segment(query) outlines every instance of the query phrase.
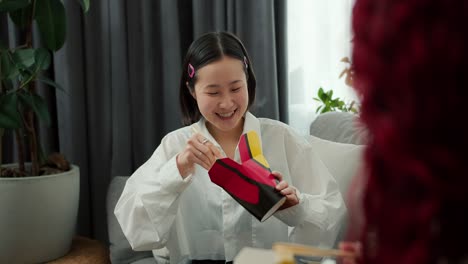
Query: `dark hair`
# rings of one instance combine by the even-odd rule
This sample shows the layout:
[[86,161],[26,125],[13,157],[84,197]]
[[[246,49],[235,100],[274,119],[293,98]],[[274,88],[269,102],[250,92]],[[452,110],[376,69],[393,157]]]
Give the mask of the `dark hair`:
[[354,86],[363,99],[361,116],[372,137],[366,150],[366,181],[364,195],[365,226],[360,238],[363,243],[363,262],[384,264],[391,263],[407,264],[434,263],[463,263],[467,260],[468,214],[468,168],[467,164],[468,131],[461,118],[468,114],[467,102],[468,94],[468,50],[468,30],[464,22],[468,16],[468,5],[466,1],[432,0],[428,1],[410,0],[401,1],[385,0],[357,0],[353,12],[354,47],[353,52]]
[[[256,84],[256,80],[250,58],[242,42],[233,34],[226,32],[210,32],[201,36],[192,43],[188,50],[183,64],[180,85],[179,100],[181,108],[183,121],[184,125],[189,125],[198,121],[201,116],[196,101],[192,96],[190,92],[195,88],[195,84],[197,80],[197,70],[210,63],[220,60],[225,56],[237,59],[245,63],[245,69],[247,81],[249,99],[248,108],[252,105],[255,99]],[[192,71],[189,67],[189,62],[193,68],[194,74],[191,78],[189,75]],[[186,84],[188,82],[188,88]]]

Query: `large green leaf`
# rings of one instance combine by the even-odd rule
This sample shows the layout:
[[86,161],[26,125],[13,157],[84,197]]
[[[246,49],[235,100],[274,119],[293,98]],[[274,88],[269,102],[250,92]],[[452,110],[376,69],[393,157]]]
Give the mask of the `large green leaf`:
[[9,12],[17,10],[22,8],[25,7],[30,4],[30,0],[0,0],[0,12]]
[[14,79],[18,76],[19,72],[17,66],[16,68],[16,64],[12,61],[12,57],[11,53],[7,50],[2,50],[1,54],[0,55],[1,78],[2,80],[9,79]]
[[41,35],[45,43],[46,47],[54,51],[56,51],[62,47],[64,43],[66,34],[66,24],[65,9],[63,4],[61,0],[37,0],[36,5],[35,18],[37,22]]
[[35,63],[36,69],[38,69],[45,70],[49,68],[51,60],[51,58],[50,54],[48,50],[43,48],[39,48],[35,50]]
[[2,128],[13,129],[21,127],[21,117],[17,109],[18,105],[18,99],[16,93],[10,93],[8,94],[4,94],[0,96],[0,127]]
[[26,8],[22,8],[14,11],[9,12],[9,15],[11,19],[19,28],[23,29],[27,27],[29,25],[31,17],[32,9],[32,5],[28,5]]
[[322,109],[321,113],[324,113],[332,111],[331,110],[331,109],[329,105],[327,105]]
[[22,103],[33,110],[42,122],[43,121],[48,127],[50,124],[51,120],[47,104],[43,98],[36,94],[32,94],[28,92],[24,93],[19,93],[20,99]]
[[89,0],[77,0],[80,4],[82,8],[84,13],[85,13],[89,10],[90,2]]
[[33,49],[17,49],[12,55],[13,60],[18,68],[28,68],[34,64],[35,62],[35,50]]
[[2,83],[3,87],[2,87],[4,91],[6,90],[7,92],[13,89],[14,89],[14,84],[12,80],[10,79],[4,79],[6,80],[2,80]]
[[334,100],[330,100],[329,103],[331,107],[336,108],[334,107],[339,107],[340,105],[339,99],[332,99]]
[[43,48],[33,49],[33,60],[28,56],[32,55],[28,52],[27,56],[16,56],[14,60],[17,62],[16,66],[19,70],[20,74],[21,74],[19,79],[20,83],[20,89],[26,86],[30,83],[35,80],[42,70],[45,70],[49,68],[51,59],[49,51]]
[[331,90],[326,92],[325,93],[323,89],[321,86],[318,92],[318,95],[321,100],[325,103],[326,103],[331,100],[331,96],[330,92]]
[[35,64],[35,50],[33,49],[17,49],[12,55],[13,62],[15,63],[15,66],[18,70],[20,74],[18,79],[21,83],[20,86],[23,87],[32,81],[35,74],[33,69]]
[[318,91],[318,99],[319,97],[322,101],[326,101],[325,100],[324,94],[325,94],[323,89],[321,86]]
[[20,87],[18,88],[22,88],[29,85],[33,80],[34,82],[35,77],[37,73],[35,72],[37,72],[34,68],[34,66],[29,67],[31,68],[23,68],[19,69],[20,73],[20,78],[18,79],[20,82]]

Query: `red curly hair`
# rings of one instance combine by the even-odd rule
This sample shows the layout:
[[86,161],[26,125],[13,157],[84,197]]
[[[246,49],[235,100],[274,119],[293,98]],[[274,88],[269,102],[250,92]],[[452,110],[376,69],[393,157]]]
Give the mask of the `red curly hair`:
[[468,19],[468,1],[440,0],[357,0],[353,12],[353,29],[355,34],[353,52],[354,85],[362,100],[361,117],[369,131],[371,139],[366,150],[366,180],[363,205],[365,224],[361,239],[363,246],[363,262],[380,264],[459,263],[468,259],[468,176],[468,133],[463,116],[468,115],[468,28],[465,23]]

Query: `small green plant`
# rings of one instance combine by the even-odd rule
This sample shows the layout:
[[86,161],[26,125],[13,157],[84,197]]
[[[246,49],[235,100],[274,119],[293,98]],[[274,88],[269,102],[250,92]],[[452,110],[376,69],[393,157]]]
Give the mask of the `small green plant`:
[[[313,98],[315,100],[323,104],[316,108],[316,112],[321,114],[327,112],[337,111],[358,113],[358,109],[354,100],[347,104],[342,100],[338,97],[333,99],[333,90],[329,90],[325,92],[321,86],[318,91],[317,97]],[[339,78],[345,77],[345,84],[352,88],[354,76],[354,72],[352,68],[350,59],[347,57],[341,58],[341,61],[349,65],[340,73]]]
[[333,98],[333,90],[329,90],[325,92],[321,86],[318,91],[318,97],[312,98],[315,100],[322,103],[323,104],[318,107],[317,106],[316,113],[317,113],[323,114],[322,113],[334,111],[349,112],[357,113],[358,112],[356,107],[355,106],[355,101],[350,102],[352,103],[347,104],[342,100],[339,97]]

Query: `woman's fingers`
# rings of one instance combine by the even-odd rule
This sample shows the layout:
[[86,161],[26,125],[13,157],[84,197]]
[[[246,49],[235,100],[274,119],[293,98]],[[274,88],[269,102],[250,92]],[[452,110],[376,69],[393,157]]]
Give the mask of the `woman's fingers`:
[[213,143],[209,142],[206,144],[207,148],[208,146],[214,155],[216,160],[217,159],[223,158],[223,156],[221,152],[218,147],[216,147]]
[[281,182],[283,178],[282,174],[281,173],[277,171],[273,171],[272,173],[278,181],[279,182]]
[[281,173],[277,172],[272,172],[272,173],[276,178],[280,180],[280,182],[275,186],[276,190],[280,191],[280,193],[286,197],[286,201],[285,202],[280,208],[280,210],[296,205],[299,203],[299,199],[297,195],[296,188],[292,187],[294,186],[289,186],[288,182],[284,181],[282,176]]
[[222,155],[218,148],[213,144],[211,142],[207,141],[206,143],[199,146],[201,151],[206,157],[205,163],[206,162],[210,164],[210,167],[215,163],[217,159],[222,158]]
[[279,191],[281,191],[289,186],[287,182],[285,181],[280,181],[276,186],[275,188]]
[[202,154],[202,157],[200,157],[205,163],[210,164],[210,166],[215,162],[216,158],[212,151],[209,147],[203,145],[201,146],[200,146],[199,150]]
[[281,194],[286,195],[284,196],[291,195],[295,195],[296,193],[294,188],[289,186],[280,190]]
[[197,163],[198,164],[204,168],[208,170],[210,169],[211,165],[211,163],[207,162],[207,159],[205,155],[201,151],[197,150],[192,150],[191,153],[191,155],[193,163]]
[[189,161],[191,164],[196,163],[205,168],[208,167],[210,167],[210,164],[205,155],[201,150],[197,148],[193,142],[194,141],[189,141],[185,151],[187,154],[189,158]]
[[194,154],[197,159],[194,159],[194,162],[200,165],[206,169],[209,170],[218,158],[222,158],[222,154],[216,146],[203,136],[198,133],[192,136],[188,141],[188,145],[191,146],[191,150]]
[[211,153],[213,156],[213,162],[217,159],[222,158],[223,156],[218,147],[216,146],[209,140],[203,136],[199,134],[197,134],[197,136],[201,145],[201,149],[203,149],[202,153],[203,152],[205,151],[205,146],[207,152],[211,151],[211,152],[209,155],[211,159]]
[[288,186],[280,191],[281,193],[282,194],[286,196],[288,201],[291,203],[295,204],[298,203],[298,198],[296,193],[296,189],[294,187]]

